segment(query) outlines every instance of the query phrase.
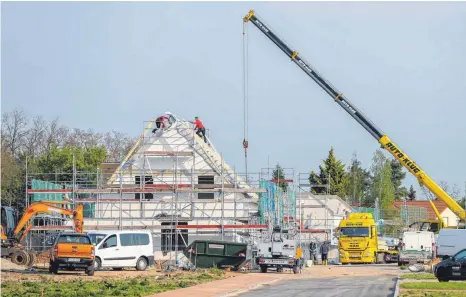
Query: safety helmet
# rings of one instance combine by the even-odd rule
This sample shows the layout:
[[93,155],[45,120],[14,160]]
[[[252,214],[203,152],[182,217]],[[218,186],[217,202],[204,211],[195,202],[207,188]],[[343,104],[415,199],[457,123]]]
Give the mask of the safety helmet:
[[172,113],[167,111],[167,112],[164,113],[167,115],[172,115]]

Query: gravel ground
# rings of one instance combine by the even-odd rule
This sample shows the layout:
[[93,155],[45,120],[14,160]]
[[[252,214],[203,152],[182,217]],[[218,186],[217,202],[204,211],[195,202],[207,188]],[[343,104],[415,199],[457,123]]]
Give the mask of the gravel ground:
[[1,265],[0,269],[1,271],[10,270],[18,270],[22,271],[26,269],[26,267],[24,266],[17,265],[13,263],[9,260],[7,259],[1,258]]

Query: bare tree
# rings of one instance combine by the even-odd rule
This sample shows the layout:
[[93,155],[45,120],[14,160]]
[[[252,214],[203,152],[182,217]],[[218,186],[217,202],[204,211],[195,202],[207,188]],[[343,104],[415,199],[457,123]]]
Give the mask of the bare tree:
[[448,193],[450,189],[448,182],[444,181],[445,180],[440,180],[439,182],[439,186],[446,192]]
[[41,116],[33,117],[32,126],[28,130],[25,136],[25,153],[29,156],[36,157],[40,155],[43,151],[45,136],[47,125],[45,121]]
[[112,130],[113,131],[105,133],[104,142],[106,148],[108,156],[107,161],[112,162],[118,162],[122,160],[134,144],[135,140],[123,133]]
[[453,185],[450,191],[448,192],[452,198],[456,200],[460,200],[461,198],[461,191],[460,187],[456,184],[453,184]]
[[58,147],[62,147],[66,143],[69,133],[69,128],[64,126],[60,125],[57,118],[52,121],[48,123],[45,134],[45,140],[43,144],[43,149],[44,153],[48,155],[54,145]]
[[13,157],[17,157],[22,151],[27,133],[28,120],[23,110],[18,108],[10,112],[4,113],[2,116],[2,125],[1,130],[2,144],[2,148],[9,151]]
[[[438,184],[446,193],[454,199],[456,200],[460,200],[461,198],[461,191],[460,187],[456,184],[452,184],[454,185],[450,187],[450,186],[447,181],[441,180]],[[431,199],[430,196],[429,196],[424,193],[424,196],[429,199]],[[433,195],[431,195],[437,199],[439,198]]]

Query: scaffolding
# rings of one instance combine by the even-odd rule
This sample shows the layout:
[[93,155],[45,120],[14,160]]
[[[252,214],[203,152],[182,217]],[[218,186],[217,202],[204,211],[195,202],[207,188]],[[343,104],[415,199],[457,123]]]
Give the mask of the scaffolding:
[[[73,172],[34,173],[26,169],[26,206],[40,200],[69,201],[72,208],[78,203],[85,205],[85,231],[102,230],[144,229],[150,230],[154,236],[155,248],[164,257],[177,263],[180,252],[189,244],[188,235],[192,241],[199,236],[207,236],[222,240],[251,242],[251,238],[269,227],[265,224],[260,224],[258,217],[258,193],[264,193],[268,190],[260,187],[259,181],[264,179],[260,173],[239,174],[226,163],[223,157],[214,147],[210,140],[204,142],[194,132],[184,120],[176,119],[175,126],[151,135],[150,130],[153,121],[147,123],[144,131],[134,146],[121,163],[104,163],[94,172],[84,172],[76,170],[76,162],[73,157]],[[51,243],[50,236],[62,231],[71,229],[72,225],[68,218],[44,213],[41,225],[36,219],[26,242],[31,249],[43,249]],[[153,144],[158,140],[159,144]]]

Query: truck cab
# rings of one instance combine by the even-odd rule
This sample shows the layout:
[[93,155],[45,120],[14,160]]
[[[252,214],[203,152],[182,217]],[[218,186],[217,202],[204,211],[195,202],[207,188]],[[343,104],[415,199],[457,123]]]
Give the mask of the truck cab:
[[339,259],[342,264],[355,263],[377,263],[378,244],[376,223],[371,213],[352,213],[345,219],[341,220],[338,228],[337,229],[337,236],[339,239]]

